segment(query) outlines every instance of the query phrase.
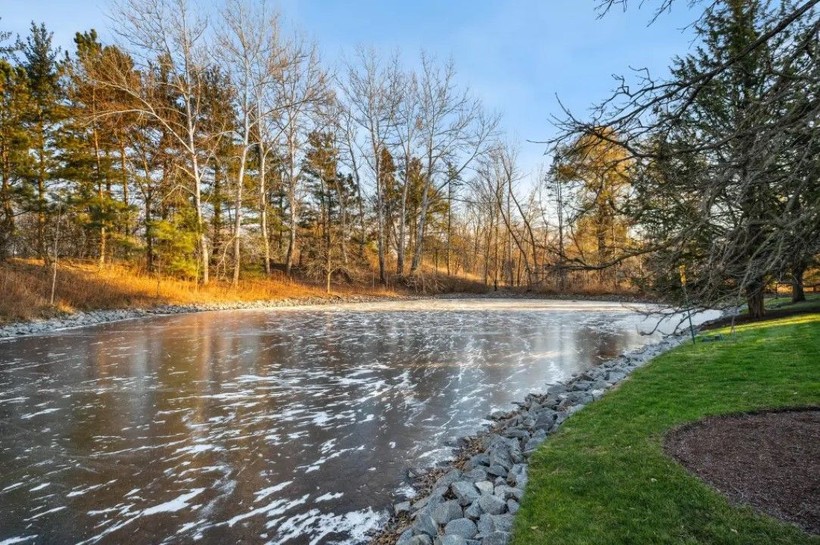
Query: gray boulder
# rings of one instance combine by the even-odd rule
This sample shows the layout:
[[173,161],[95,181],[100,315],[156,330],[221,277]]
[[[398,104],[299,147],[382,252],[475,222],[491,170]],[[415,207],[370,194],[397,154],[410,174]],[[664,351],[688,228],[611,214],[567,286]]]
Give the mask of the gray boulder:
[[457,469],[453,469],[438,479],[435,484],[435,488],[439,488],[442,487],[446,489],[454,482],[462,478],[462,472]]
[[506,485],[496,486],[495,491],[494,490],[495,495],[500,497],[506,501],[506,500],[511,498],[517,500],[515,501],[520,501],[523,496],[523,490],[518,488],[512,487]]
[[484,512],[490,515],[498,515],[503,513],[506,509],[506,504],[504,499],[494,495],[484,495],[478,499],[478,504]]
[[427,511],[423,511],[417,515],[416,519],[413,525],[413,530],[416,535],[424,534],[433,537],[437,535],[438,526],[432,516]]
[[490,465],[489,459],[489,455],[486,453],[480,453],[471,457],[468,463],[469,468],[472,469],[481,467],[485,467]]
[[435,522],[443,525],[455,519],[462,518],[464,514],[458,500],[450,500],[441,503],[432,509],[432,517]]
[[403,532],[397,540],[396,545],[410,545],[410,541],[414,536],[412,527]]
[[511,469],[507,477],[507,482],[512,485],[522,489],[525,487],[528,480],[527,466],[523,464],[516,464]]
[[483,512],[478,502],[476,501],[466,508],[464,511],[464,516],[473,520],[478,520],[483,513]]
[[520,507],[519,503],[513,499],[509,499],[508,501],[507,499],[507,508],[510,514],[515,515],[518,511]]
[[462,476],[464,480],[468,480],[475,483],[476,482],[487,480],[487,474],[485,470],[481,468],[476,468],[466,472]]
[[487,494],[492,494],[494,490],[494,486],[492,482],[484,480],[485,481],[480,481],[475,483],[476,487],[482,495]]
[[471,539],[478,533],[478,529],[475,523],[471,520],[467,518],[460,518],[449,522],[445,527],[444,530],[445,535],[458,535],[463,537],[466,539]]
[[420,535],[416,535],[412,537],[408,543],[408,545],[433,545],[433,539],[428,535],[422,534]]
[[549,387],[547,390],[548,397],[550,395],[556,396],[567,391],[566,385],[562,384],[556,384]]
[[511,532],[513,521],[513,515],[509,514],[495,515],[483,514],[478,521],[477,526],[482,536],[487,536],[495,532]]
[[450,486],[453,493],[459,501],[462,506],[465,506],[472,503],[480,497],[480,493],[473,483],[465,481],[457,481]]
[[495,464],[490,466],[487,470],[488,475],[496,477],[502,477],[506,478],[508,474],[508,469],[513,464],[510,464],[506,467],[499,464]]

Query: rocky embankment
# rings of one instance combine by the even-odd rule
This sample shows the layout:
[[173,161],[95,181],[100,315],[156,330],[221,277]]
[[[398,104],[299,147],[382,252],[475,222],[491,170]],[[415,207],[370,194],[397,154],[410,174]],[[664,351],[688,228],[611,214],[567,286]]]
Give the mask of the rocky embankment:
[[462,440],[462,447],[455,461],[447,467],[433,470],[421,476],[419,494],[413,500],[397,503],[388,529],[375,539],[375,543],[395,543],[399,545],[504,545],[510,540],[514,517],[519,507],[528,480],[528,460],[537,447],[571,415],[604,395],[606,391],[625,379],[629,373],[652,358],[682,342],[686,337],[669,337],[661,342],[622,356],[573,377],[567,382],[550,386],[544,394],[531,394],[512,411],[495,413],[489,416],[494,422],[489,431],[472,438]]
[[345,303],[356,303],[377,302],[389,300],[405,300],[414,298],[406,296],[335,295],[326,297],[312,297],[242,302],[160,306],[143,309],[120,309],[112,310],[80,311],[64,316],[43,320],[14,323],[0,327],[0,339],[5,338],[46,333],[59,330],[160,315],[169,315],[209,311],[278,308],[311,305],[323,305]]

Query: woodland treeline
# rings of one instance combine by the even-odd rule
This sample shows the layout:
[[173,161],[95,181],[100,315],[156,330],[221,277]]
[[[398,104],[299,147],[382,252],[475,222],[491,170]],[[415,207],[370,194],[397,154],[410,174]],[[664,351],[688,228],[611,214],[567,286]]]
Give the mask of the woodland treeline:
[[[422,53],[409,69],[400,57],[361,47],[335,67],[322,62],[316,45],[284,29],[278,13],[262,2],[224,1],[216,11],[185,0],[126,0],[114,10],[116,44],[103,44],[93,30],[77,33],[73,52],[57,50],[47,27],[33,23],[28,36],[4,36],[0,72],[0,259],[31,256],[49,264],[60,258],[131,261],[152,272],[182,276],[206,283],[215,277],[237,283],[247,274],[299,275],[328,283],[374,277],[375,281],[415,283],[425,268],[474,276],[486,284],[557,290],[637,288],[670,301],[720,307],[746,298],[753,313],[762,314],[762,293],[774,280],[793,282],[796,299],[818,253],[818,20],[814,1],[800,3],[729,0],[703,2],[694,53],[672,60],[671,75],[660,81],[643,72],[625,78],[588,120],[565,113],[554,118],[560,134],[546,145],[551,164],[534,178],[520,170],[516,146],[503,140],[498,119],[457,79],[454,65]],[[602,13],[624,1],[600,2]],[[658,16],[674,1],[662,0]]]

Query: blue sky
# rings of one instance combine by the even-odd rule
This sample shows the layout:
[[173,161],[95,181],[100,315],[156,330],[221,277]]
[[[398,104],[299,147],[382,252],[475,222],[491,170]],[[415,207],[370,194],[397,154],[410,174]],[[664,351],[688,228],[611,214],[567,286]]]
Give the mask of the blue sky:
[[[598,20],[594,0],[273,0],[288,23],[318,43],[324,59],[331,65],[358,44],[371,45],[389,52],[399,48],[408,65],[414,62],[422,48],[442,58],[453,57],[462,84],[470,86],[489,108],[503,114],[502,127],[510,141],[520,142],[520,157],[523,170],[534,173],[543,159],[543,146],[526,141],[547,139],[552,133],[550,115],[560,112],[556,95],[576,113],[583,113],[591,104],[607,95],[614,85],[612,74],[629,72],[629,67],[645,67],[658,76],[664,74],[672,56],[685,54],[691,46],[692,33],[685,29],[694,17],[682,0],[673,5],[673,9],[650,26],[652,0],[642,10],[634,0],[626,13],[619,9]],[[110,4],[104,0],[0,0],[0,28],[25,35],[32,20],[46,23],[61,47],[71,49],[73,33],[95,27],[105,41],[110,23],[106,16]]]

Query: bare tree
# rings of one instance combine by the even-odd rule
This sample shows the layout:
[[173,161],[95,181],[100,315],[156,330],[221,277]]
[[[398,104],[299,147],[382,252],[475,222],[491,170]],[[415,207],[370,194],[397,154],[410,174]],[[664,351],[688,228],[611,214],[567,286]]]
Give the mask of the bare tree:
[[424,186],[416,231],[416,241],[410,273],[418,271],[423,257],[425,229],[430,202],[431,190],[440,191],[445,187],[452,175],[459,176],[479,156],[488,150],[495,135],[498,123],[498,116],[486,114],[479,100],[471,96],[468,90],[458,90],[455,79],[455,67],[451,61],[441,66],[430,56],[421,54],[422,71],[418,87],[420,139],[427,182]]
[[480,159],[474,183],[478,185],[477,193],[491,199],[491,206],[495,208],[498,228],[502,224],[506,232],[505,257],[502,268],[506,270],[508,285],[515,285],[515,277],[512,265],[513,261],[513,245],[523,263],[528,288],[532,284],[533,263],[536,259],[536,248],[535,235],[529,217],[515,191],[516,185],[522,178],[517,165],[517,149],[509,144],[499,144]]
[[273,120],[278,125],[282,135],[283,180],[285,193],[288,203],[288,226],[289,236],[286,260],[286,274],[291,275],[297,246],[297,235],[300,206],[301,176],[301,165],[300,153],[308,133],[310,132],[317,106],[330,99],[327,73],[321,68],[316,47],[298,38],[291,43],[291,60],[283,67],[282,77],[276,80],[277,87],[276,92],[282,104]]
[[411,182],[410,176],[412,171],[410,166],[418,150],[419,138],[422,128],[420,117],[421,116],[417,76],[413,73],[401,74],[397,66],[394,70],[402,80],[400,100],[397,110],[395,132],[402,162],[404,164],[398,214],[397,255],[396,272],[400,275],[404,274],[405,265],[407,234],[407,205]]
[[[241,237],[243,206],[243,195],[248,159],[253,149],[265,147],[261,126],[271,116],[275,116],[277,107],[286,108],[285,104],[263,104],[264,97],[269,96],[277,81],[281,80],[281,75],[288,60],[286,48],[281,40],[277,13],[269,8],[265,2],[253,3],[242,0],[229,0],[222,13],[223,26],[218,37],[218,57],[228,69],[235,92],[235,108],[237,116],[237,124],[232,132],[233,139],[238,147],[238,160],[234,207],[234,231],[233,252],[234,256],[233,286],[238,285],[241,263]],[[266,248],[265,259],[268,272],[270,268],[265,203],[260,202],[261,225]],[[266,153],[262,152],[259,157],[260,199],[265,199],[265,179]]]
[[364,134],[364,144],[348,146],[350,152],[355,147],[362,151],[360,156],[371,173],[375,196],[375,208],[377,223],[377,239],[379,270],[379,279],[382,284],[387,284],[385,251],[386,253],[386,229],[384,189],[381,182],[383,176],[382,151],[394,133],[401,95],[400,88],[402,79],[397,69],[398,64],[394,59],[386,64],[373,49],[358,48],[356,52],[356,63],[348,63],[344,80],[341,84],[345,104],[350,113],[350,117]]

